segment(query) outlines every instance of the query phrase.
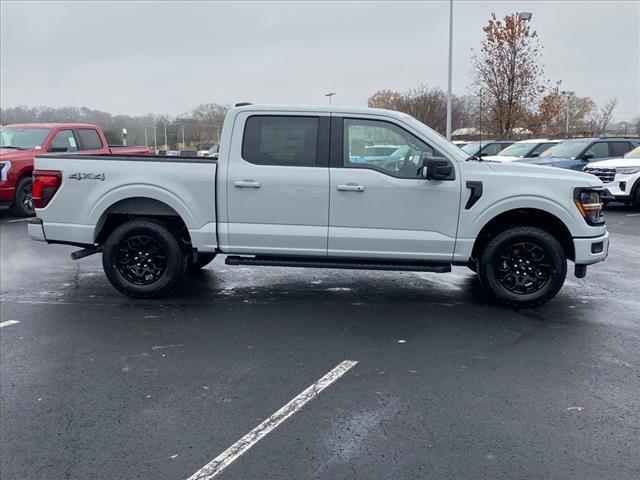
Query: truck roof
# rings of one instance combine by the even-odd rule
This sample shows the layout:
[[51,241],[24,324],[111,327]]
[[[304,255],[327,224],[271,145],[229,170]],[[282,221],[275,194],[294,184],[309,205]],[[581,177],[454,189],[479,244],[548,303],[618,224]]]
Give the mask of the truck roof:
[[19,128],[52,128],[56,127],[77,128],[100,128],[92,124],[64,122],[50,122],[48,123],[19,123],[13,124],[3,125],[3,127]]
[[314,105],[250,105],[244,105],[242,106],[234,107],[230,110],[239,111],[256,111],[309,112],[319,112],[349,114],[364,114],[369,115],[374,114],[378,114],[400,118],[406,118],[410,115],[398,111],[385,109],[365,107]]

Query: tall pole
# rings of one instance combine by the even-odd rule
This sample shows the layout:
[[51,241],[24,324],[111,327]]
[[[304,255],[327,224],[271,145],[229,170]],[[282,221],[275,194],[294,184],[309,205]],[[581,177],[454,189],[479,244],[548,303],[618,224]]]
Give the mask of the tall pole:
[[165,148],[168,150],[167,130],[167,124],[165,121],[164,126],[164,132]]
[[324,95],[329,98],[329,104],[331,107],[332,103],[332,97],[336,95],[336,93],[334,92],[330,92]]
[[145,146],[149,147],[148,146],[148,140],[147,131],[147,127],[144,127],[145,142]]
[[449,37],[449,47],[448,70],[448,78],[447,101],[447,105],[446,136],[447,140],[451,141],[452,117],[452,55],[453,33],[453,0],[450,0]]
[[480,89],[479,106],[479,139],[481,143],[482,137],[482,89]]
[[184,125],[182,125],[182,144],[184,150],[185,148],[185,134]]
[[158,149],[157,148],[157,128],[154,124],[153,129],[154,147],[154,153],[157,153]]

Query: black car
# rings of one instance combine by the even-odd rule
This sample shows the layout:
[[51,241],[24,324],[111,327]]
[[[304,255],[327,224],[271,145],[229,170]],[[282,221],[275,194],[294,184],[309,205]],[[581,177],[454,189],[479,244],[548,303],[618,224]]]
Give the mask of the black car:
[[621,157],[628,152],[640,145],[640,138],[612,137],[605,137],[601,138],[581,138],[566,140],[559,143],[536,158],[526,158],[515,160],[515,162],[556,167],[575,170],[582,171],[589,162],[611,158]]
[[484,140],[480,141],[475,141],[461,147],[469,156],[494,156],[507,147],[514,143],[514,140]]

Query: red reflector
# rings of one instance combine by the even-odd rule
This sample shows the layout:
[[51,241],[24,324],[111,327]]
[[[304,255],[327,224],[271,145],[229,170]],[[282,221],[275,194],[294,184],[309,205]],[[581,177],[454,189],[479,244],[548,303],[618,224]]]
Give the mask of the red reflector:
[[31,187],[31,190],[33,202],[35,208],[44,208],[49,202],[61,185],[61,171],[45,170],[33,170],[33,179]]

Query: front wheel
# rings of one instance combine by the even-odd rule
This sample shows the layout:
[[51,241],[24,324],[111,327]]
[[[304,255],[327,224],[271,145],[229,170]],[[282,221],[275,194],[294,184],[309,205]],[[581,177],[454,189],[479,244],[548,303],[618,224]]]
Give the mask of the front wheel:
[[[635,210],[640,211],[640,185],[638,185],[635,190],[632,203]],[[640,179],[638,179],[637,182],[640,182]]]
[[524,226],[511,228],[498,234],[489,241],[481,255],[478,262],[480,283],[500,303],[517,307],[531,307],[545,303],[555,296],[561,288],[566,278],[567,262],[564,251],[558,240],[546,231],[533,227]]
[[151,298],[163,296],[175,286],[183,276],[186,265],[186,257],[176,236],[163,224],[156,221],[144,219],[137,219],[125,223],[116,228],[108,237],[105,243],[102,260],[105,274],[114,287],[122,293],[133,298]]

